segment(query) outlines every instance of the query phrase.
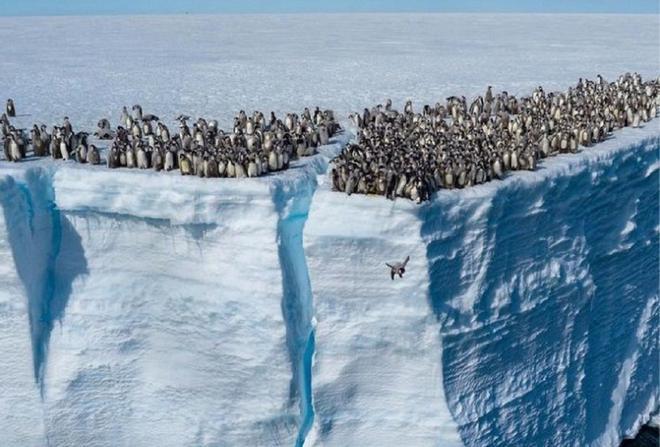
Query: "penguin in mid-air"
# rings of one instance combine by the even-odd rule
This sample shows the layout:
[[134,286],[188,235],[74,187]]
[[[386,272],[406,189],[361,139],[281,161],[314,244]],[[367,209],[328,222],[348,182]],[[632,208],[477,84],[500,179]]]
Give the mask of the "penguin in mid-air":
[[391,275],[391,279],[394,280],[395,276],[395,275],[399,275],[399,278],[402,278],[404,273],[405,273],[405,268],[410,258],[408,255],[402,263],[397,262],[397,263],[392,264],[386,263],[387,266],[391,269],[390,273]]

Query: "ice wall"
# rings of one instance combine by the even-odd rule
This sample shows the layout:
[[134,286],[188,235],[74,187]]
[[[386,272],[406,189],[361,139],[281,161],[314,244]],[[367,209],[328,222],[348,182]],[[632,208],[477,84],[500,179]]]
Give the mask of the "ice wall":
[[[0,373],[3,378],[0,421],[2,445],[86,445],[90,446],[286,445],[300,444],[311,423],[310,376],[311,305],[301,240],[300,207],[305,216],[317,176],[348,137],[343,137],[318,156],[276,177],[238,181],[218,181],[132,171],[35,162],[13,166],[3,163],[0,179],[2,275],[0,345],[2,358],[10,356]],[[20,417],[10,409],[21,409]]]
[[[346,138],[283,174],[242,181],[200,179],[48,162],[0,163],[0,359],[0,445],[178,446],[187,445],[320,445],[616,446],[623,434],[632,434],[658,404],[658,171],[659,131],[655,121],[642,130],[624,130],[608,142],[579,154],[546,160],[538,171],[515,173],[503,181],[459,191],[443,191],[428,205],[332,193],[323,172]],[[403,280],[391,281],[385,263],[402,259],[412,256]]]
[[[331,192],[326,180],[316,193],[305,230],[305,248],[314,297],[317,345],[313,375],[316,416],[314,430],[308,444],[340,446],[356,445],[391,446],[461,445],[457,430],[447,407],[442,384],[442,352],[438,321],[429,310],[427,298],[428,274],[425,247],[421,237],[421,221],[417,216],[417,206],[408,201],[388,202],[381,197],[351,196]],[[405,280],[392,281],[385,262],[402,261],[408,254],[411,258]]]
[[442,325],[444,385],[449,405],[467,445],[509,446],[514,445],[617,446],[623,434],[632,435],[658,405],[658,202],[658,136],[634,142],[627,139],[631,132],[577,157],[565,156],[546,162],[542,170],[515,175],[497,187],[482,187],[457,195],[445,194],[422,212],[424,223],[422,227],[430,268],[430,305]]
[[[656,122],[643,131],[625,130],[607,142],[575,156],[566,155],[544,161],[539,171],[514,173],[505,180],[459,191],[441,191],[432,202],[419,208],[406,202],[384,202],[381,197],[338,196],[322,184],[316,194],[304,234],[318,324],[316,361],[313,374],[316,417],[315,438],[317,445],[452,445],[452,418],[466,446],[617,446],[623,435],[632,435],[658,405],[658,224],[658,177],[660,141]],[[412,256],[406,278],[392,282],[384,262],[403,259],[407,254]],[[445,404],[453,417],[446,418]]]

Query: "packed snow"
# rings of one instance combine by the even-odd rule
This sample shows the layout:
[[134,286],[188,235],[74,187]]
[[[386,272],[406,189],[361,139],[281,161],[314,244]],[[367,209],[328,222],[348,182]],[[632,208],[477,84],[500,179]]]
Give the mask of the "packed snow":
[[[632,435],[658,407],[658,191],[660,128],[656,119],[641,129],[624,129],[608,141],[580,153],[545,160],[538,171],[515,173],[503,180],[460,191],[442,191],[427,205],[332,193],[326,174],[328,162],[351,137],[349,131],[288,171],[264,178],[215,180],[41,161],[0,164],[0,445],[180,446],[185,445],[316,445],[616,446],[623,435]],[[0,37],[5,43],[0,60],[0,97],[14,97],[22,128],[37,122],[56,124],[67,114],[77,130],[90,129],[105,115],[115,124],[122,106],[137,103],[172,121],[179,113],[218,118],[226,127],[237,110],[297,110],[304,105],[335,109],[339,118],[390,96],[398,104],[409,98],[421,105],[453,94],[482,94],[486,84],[518,94],[542,85],[548,90],[567,87],[578,78],[637,71],[648,77],[658,75],[657,20],[650,16],[387,15],[244,16],[0,18]],[[391,282],[385,263],[399,260],[412,256],[405,278]]]

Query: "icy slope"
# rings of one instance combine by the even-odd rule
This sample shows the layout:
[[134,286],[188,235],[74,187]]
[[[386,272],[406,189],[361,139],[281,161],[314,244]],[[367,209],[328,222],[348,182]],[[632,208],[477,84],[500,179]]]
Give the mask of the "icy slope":
[[[451,445],[451,427],[445,414],[446,403],[466,446],[617,446],[623,434],[631,435],[658,405],[658,152],[660,148],[657,121],[642,131],[625,130],[611,140],[577,156],[563,156],[545,161],[539,171],[516,173],[505,180],[460,191],[443,191],[431,204],[421,207],[364,196],[343,197],[329,192],[324,184],[316,194],[304,234],[317,318],[317,353],[313,372],[317,445],[439,445]],[[412,258],[406,279],[392,283],[383,262],[408,256]]]

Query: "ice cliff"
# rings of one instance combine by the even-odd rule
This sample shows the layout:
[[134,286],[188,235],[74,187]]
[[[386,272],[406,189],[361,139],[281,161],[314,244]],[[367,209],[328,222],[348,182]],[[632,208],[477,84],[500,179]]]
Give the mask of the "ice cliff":
[[[536,172],[518,172],[501,181],[459,191],[444,191],[426,205],[333,193],[324,174],[329,158],[346,142],[346,137],[285,173],[262,179],[219,181],[45,162],[0,163],[0,445],[176,446],[219,445],[420,446],[616,446],[623,435],[632,434],[658,406],[659,161],[660,131],[655,120],[642,130],[625,129],[607,142],[578,154],[547,159]],[[403,280],[391,281],[384,263],[412,256]]]

